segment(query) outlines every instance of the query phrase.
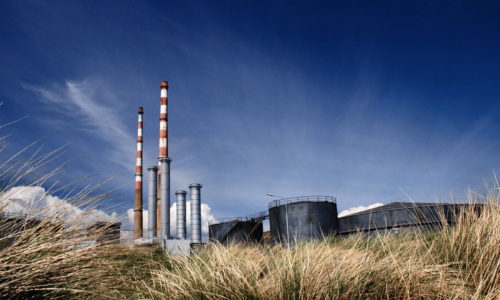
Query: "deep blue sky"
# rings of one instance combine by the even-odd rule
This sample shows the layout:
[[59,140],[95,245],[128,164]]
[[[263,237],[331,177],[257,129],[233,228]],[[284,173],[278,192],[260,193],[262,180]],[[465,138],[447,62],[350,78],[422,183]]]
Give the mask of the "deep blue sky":
[[[284,197],[317,194],[337,197],[339,211],[355,206],[389,202],[394,198],[431,201],[437,198],[463,197],[466,187],[483,192],[483,178],[491,183],[494,170],[500,170],[500,120],[500,8],[498,4],[476,1],[320,1],[314,2],[271,1],[27,1],[3,1],[0,16],[0,115],[3,124],[29,114],[29,119],[0,130],[12,134],[11,153],[47,133],[58,132],[47,141],[44,152],[73,140],[72,149],[65,157],[93,156],[73,163],[58,179],[63,183],[94,174],[103,174],[87,181],[94,184],[128,169],[124,177],[106,186],[110,188],[134,181],[137,107],[144,106],[145,166],[156,164],[159,132],[160,81],[169,81],[169,153],[172,160],[172,190],[185,189],[192,182],[203,183],[202,200],[210,206],[215,217],[241,216],[263,210],[271,200],[265,193],[273,193]],[[120,196],[107,204],[122,206],[122,212],[133,207],[134,188],[132,184],[119,190]]]

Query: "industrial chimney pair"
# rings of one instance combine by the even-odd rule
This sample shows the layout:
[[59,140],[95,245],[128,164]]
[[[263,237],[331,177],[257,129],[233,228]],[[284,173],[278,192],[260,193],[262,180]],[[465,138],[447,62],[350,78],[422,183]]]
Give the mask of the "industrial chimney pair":
[[[160,226],[161,230],[161,238],[166,239],[170,237],[170,216],[168,212],[170,205],[170,164],[171,160],[168,156],[168,147],[167,110],[168,100],[167,96],[168,86],[168,82],[164,81],[161,84],[161,99],[160,122],[159,157],[160,174],[159,178],[160,184],[160,191],[158,191],[161,196],[160,201],[161,213],[161,222]],[[142,237],[143,227],[143,218],[142,214],[143,210],[142,201],[142,145],[143,141],[142,134],[143,123],[142,122],[143,109],[142,106],[139,110],[138,136],[137,147],[136,172],[135,201],[134,212],[134,238],[138,238]],[[152,220],[157,220],[156,202],[154,207],[149,206],[150,211],[149,220],[150,225]],[[151,199],[151,190],[149,196]],[[150,181],[150,189],[151,187],[151,179]],[[156,230],[156,222],[154,227]]]
[[[170,239],[170,162],[172,161],[168,156],[168,99],[167,95],[168,89],[168,82],[164,81],[161,84],[160,138],[159,141],[159,167],[153,166],[149,167],[149,194],[148,198],[149,210],[149,228],[151,233],[151,237],[156,237],[157,223],[157,215],[160,220],[161,239]],[[142,134],[142,120],[143,110],[141,106],[139,110],[138,139],[137,144],[136,176],[134,218],[134,238],[138,238],[142,237],[143,227],[142,184],[142,145],[143,141]],[[192,242],[197,243],[201,242],[201,221],[200,190],[203,185],[197,184],[191,184],[191,219]],[[178,204],[177,209],[177,238],[182,239],[186,238],[185,190],[176,192]],[[159,205],[160,212],[156,211]],[[158,190],[156,185],[160,182]]]

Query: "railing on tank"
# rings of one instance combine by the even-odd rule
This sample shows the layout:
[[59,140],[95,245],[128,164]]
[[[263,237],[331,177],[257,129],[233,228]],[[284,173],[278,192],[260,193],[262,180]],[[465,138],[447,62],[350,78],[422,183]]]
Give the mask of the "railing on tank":
[[246,217],[232,217],[230,218],[222,218],[211,220],[207,223],[210,225],[212,225],[216,224],[229,222],[234,221],[246,221]]
[[252,221],[262,218],[263,219],[268,217],[269,215],[267,210],[261,212],[245,216],[245,217],[222,218],[211,220],[207,223],[210,225],[235,221],[237,222]]
[[316,196],[304,196],[294,197],[279,199],[272,201],[268,206],[269,209],[283,205],[288,204],[290,204],[298,202],[327,202],[336,203],[336,197],[315,195]]

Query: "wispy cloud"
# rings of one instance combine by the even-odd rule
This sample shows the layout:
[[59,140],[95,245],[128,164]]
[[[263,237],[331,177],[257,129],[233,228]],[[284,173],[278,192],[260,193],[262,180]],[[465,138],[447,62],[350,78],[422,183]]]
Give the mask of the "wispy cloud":
[[54,85],[50,87],[41,87],[28,85],[24,85],[25,88],[34,92],[39,96],[40,100],[51,106],[51,110],[56,110],[58,116],[57,120],[53,120],[53,125],[65,127],[73,127],[105,142],[111,145],[109,155],[110,159],[123,165],[130,169],[132,159],[124,155],[123,149],[130,148],[134,143],[134,138],[131,133],[125,132],[123,121],[117,117],[120,115],[120,106],[116,97],[111,91],[110,87],[101,81],[95,80],[87,80],[79,82],[66,81],[64,85]]

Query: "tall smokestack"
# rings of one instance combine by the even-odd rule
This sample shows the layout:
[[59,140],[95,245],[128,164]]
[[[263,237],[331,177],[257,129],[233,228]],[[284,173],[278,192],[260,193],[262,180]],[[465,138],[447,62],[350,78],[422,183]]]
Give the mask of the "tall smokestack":
[[200,191],[203,185],[196,183],[194,183],[189,186],[190,190],[190,194],[191,200],[190,204],[191,210],[191,243],[202,243],[201,236],[201,196]]
[[158,171],[157,190],[157,222],[158,236],[157,234],[158,238],[160,236],[161,220],[161,164],[162,163],[158,162]]
[[157,236],[157,205],[157,175],[158,167],[153,165],[148,167],[149,175],[148,198],[148,206],[149,212],[148,219],[149,237],[153,238]]
[[183,190],[180,190],[176,192],[177,213],[176,217],[177,221],[177,236],[176,234],[177,239],[186,239],[186,196],[187,192]]
[[171,160],[168,156],[168,108],[168,99],[167,95],[168,89],[168,82],[164,81],[161,84],[161,103],[160,126],[159,153],[159,161],[161,165],[161,231],[161,235],[162,239],[166,239],[170,238],[170,215],[169,211],[170,207],[170,164]]
[[138,128],[137,151],[136,164],[135,187],[135,195],[134,218],[134,238],[141,238],[143,235],[143,202],[142,179],[142,153],[143,137],[142,133],[143,127],[143,108],[139,106],[138,117]]

